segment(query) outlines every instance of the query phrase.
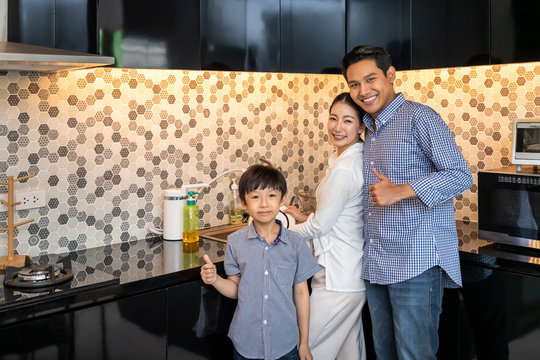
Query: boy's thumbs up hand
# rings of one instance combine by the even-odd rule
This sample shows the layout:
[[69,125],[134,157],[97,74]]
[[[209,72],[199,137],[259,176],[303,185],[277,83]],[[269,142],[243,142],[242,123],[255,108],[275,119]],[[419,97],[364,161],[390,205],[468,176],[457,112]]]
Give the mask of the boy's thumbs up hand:
[[214,265],[210,259],[208,255],[205,254],[203,257],[204,262],[205,260],[205,265],[209,265],[214,266]]
[[205,263],[201,268],[201,277],[204,283],[209,284],[213,284],[216,280],[217,279],[216,268],[214,264],[213,264],[208,255],[204,254],[203,259]]

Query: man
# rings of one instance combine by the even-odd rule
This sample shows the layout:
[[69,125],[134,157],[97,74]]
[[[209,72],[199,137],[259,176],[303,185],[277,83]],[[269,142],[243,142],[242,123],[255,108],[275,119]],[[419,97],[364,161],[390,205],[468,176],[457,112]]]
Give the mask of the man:
[[427,106],[404,99],[403,94],[395,92],[393,87],[396,71],[386,50],[371,46],[358,46],[345,55],[342,62],[343,72],[354,101],[367,112],[363,119],[366,124],[364,159],[364,227],[365,241],[362,273],[366,283],[366,293],[373,325],[373,338],[378,359],[435,359],[438,346],[438,327],[444,285],[451,288],[461,286],[457,236],[452,199],[472,186],[471,171],[459,150],[448,127],[437,113]]

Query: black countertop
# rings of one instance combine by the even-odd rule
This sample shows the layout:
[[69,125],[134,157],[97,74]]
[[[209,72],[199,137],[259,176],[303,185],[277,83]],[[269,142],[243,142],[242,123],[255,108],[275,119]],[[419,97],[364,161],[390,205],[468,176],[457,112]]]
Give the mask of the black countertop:
[[[61,255],[45,255],[32,258],[32,262],[44,264],[56,263],[67,256],[71,261],[74,277],[71,281],[52,288],[45,288],[37,292],[27,292],[4,286],[0,287],[0,326],[30,319],[55,312],[70,310],[154,290],[200,279],[199,269],[204,253],[208,255],[222,273],[226,243],[201,238],[198,248],[192,248],[185,252],[179,242],[172,263],[170,255],[164,256],[164,246],[171,246],[170,242],[165,245],[157,237],[141,240],[83,250]],[[479,266],[483,268],[510,271],[540,277],[540,250],[514,249],[497,245],[478,239],[478,229],[476,223],[457,221],[462,270],[464,264]],[[463,271],[464,281],[470,275]],[[4,275],[0,275],[3,284]]]
[[474,222],[470,222],[456,221],[459,241],[460,257],[462,268],[462,275],[464,283],[467,279],[468,273],[472,266],[513,272],[528,275],[540,277],[540,249],[534,249],[508,245],[492,243],[478,238],[478,223]]
[[[74,279],[55,286],[26,290],[5,286],[0,286],[0,326],[59,311],[63,311],[91,305],[100,302],[175,285],[199,279],[199,268],[204,254],[208,254],[211,260],[216,263],[218,271],[222,270],[226,244],[211,240],[201,239],[197,247],[184,251],[181,241],[173,245],[176,254],[164,256],[164,245],[158,237],[76,251],[66,254],[37,256],[32,258],[32,264],[52,264],[61,263],[64,258],[70,259]],[[3,285],[5,276],[1,274],[0,279]]]

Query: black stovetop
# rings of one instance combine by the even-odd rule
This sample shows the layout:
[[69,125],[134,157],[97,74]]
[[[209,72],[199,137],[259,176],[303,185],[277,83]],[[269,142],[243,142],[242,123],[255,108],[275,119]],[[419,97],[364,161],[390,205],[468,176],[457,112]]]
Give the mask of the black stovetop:
[[[63,269],[65,264],[70,264],[73,277],[70,279],[57,284],[49,286],[24,288],[4,285],[4,281],[6,278],[6,273],[0,274],[0,309],[7,305],[29,299],[35,299],[43,296],[77,289],[88,286],[95,286],[101,284],[108,284],[112,281],[119,281],[115,277],[102,271],[98,271],[92,267],[74,260],[77,256],[76,252],[60,255],[52,254],[33,257],[30,263],[43,265],[50,264],[56,264]],[[8,273],[7,280],[11,279]]]
[[180,272],[200,266],[203,254],[208,254],[214,262],[222,261],[224,257],[226,244],[201,238],[198,249],[185,254],[181,246],[178,253],[179,260],[176,267],[167,266],[164,260],[162,244],[157,237],[80,250],[65,254],[50,254],[33,257],[31,262],[35,264],[62,264],[64,258],[69,257],[74,278],[56,286],[27,290],[4,286],[5,274],[0,274],[0,312],[7,311],[11,308],[22,306],[29,302],[44,300],[51,297],[55,298],[64,294],[86,291],[93,288],[108,286],[116,284],[125,284],[153,278],[168,274],[174,277]]

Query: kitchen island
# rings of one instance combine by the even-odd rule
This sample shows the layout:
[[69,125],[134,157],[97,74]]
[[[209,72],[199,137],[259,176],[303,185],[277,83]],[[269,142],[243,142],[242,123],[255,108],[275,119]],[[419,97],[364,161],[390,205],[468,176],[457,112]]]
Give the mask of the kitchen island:
[[[55,288],[32,292],[25,292],[3,286],[0,290],[0,359],[128,359],[231,359],[232,349],[226,334],[237,302],[221,296],[211,287],[200,282],[199,268],[202,256],[208,254],[217,267],[219,273],[223,274],[225,243],[202,238],[197,247],[184,252],[180,246],[177,261],[171,266],[157,237],[78,251],[63,255],[45,255],[33,258],[33,262],[53,263],[69,257],[74,279]],[[533,359],[540,350],[540,345],[537,340],[540,333],[540,269],[539,252],[530,250],[502,248],[478,239],[477,224],[458,222],[464,288],[445,290],[440,330],[440,359],[474,359],[477,351],[487,352],[488,358]],[[365,335],[369,337],[369,324]]]

